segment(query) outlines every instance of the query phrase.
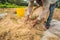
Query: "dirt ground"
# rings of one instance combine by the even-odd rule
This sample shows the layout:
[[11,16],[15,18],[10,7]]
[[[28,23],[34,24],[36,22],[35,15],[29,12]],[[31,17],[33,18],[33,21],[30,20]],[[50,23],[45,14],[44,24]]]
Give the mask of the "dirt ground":
[[[42,20],[42,22],[37,24],[35,27],[33,27],[30,25],[32,21],[30,20],[27,24],[24,20],[26,19],[22,18],[16,18],[18,17],[14,16],[15,10],[15,8],[6,8],[8,9],[3,9],[1,10],[0,8],[1,11],[0,12],[4,12],[2,11],[9,13],[9,14],[2,19],[0,21],[0,40],[41,40],[39,39],[43,36],[43,32],[46,30],[44,26],[44,20]],[[54,12],[54,17],[52,18],[59,20],[60,20],[60,9],[56,8]],[[35,11],[39,12],[37,11],[41,8],[38,8],[39,9]],[[7,12],[7,10],[8,10],[8,11]]]

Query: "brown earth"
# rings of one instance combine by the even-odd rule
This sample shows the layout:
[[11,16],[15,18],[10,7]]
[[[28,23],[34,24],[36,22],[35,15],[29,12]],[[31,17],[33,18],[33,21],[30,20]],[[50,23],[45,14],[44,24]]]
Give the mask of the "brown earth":
[[[4,11],[10,14],[8,14],[8,15],[1,20],[0,21],[0,40],[40,40],[40,39],[43,35],[42,36],[43,32],[47,29],[44,28],[44,21],[46,20],[42,19],[41,21],[43,22],[37,24],[35,27],[33,27],[30,25],[32,21],[30,19],[30,22],[26,23],[24,20],[24,18],[18,18],[14,16],[15,11],[16,10],[12,11],[14,10],[11,10],[16,8],[9,8],[11,9],[7,8],[6,10],[10,10],[8,11]],[[54,17],[52,18],[59,20],[60,20],[60,15],[59,17],[60,11],[60,9],[56,8],[54,12]],[[40,10],[41,13],[41,10],[40,9],[43,9],[41,7],[37,9],[37,10],[36,9],[34,13],[38,12],[40,12],[38,10]],[[36,16],[32,16],[32,20],[34,17]],[[45,19],[47,19],[46,16]],[[5,10],[6,9],[4,9],[4,10]],[[34,15],[35,15],[36,14],[34,14]]]

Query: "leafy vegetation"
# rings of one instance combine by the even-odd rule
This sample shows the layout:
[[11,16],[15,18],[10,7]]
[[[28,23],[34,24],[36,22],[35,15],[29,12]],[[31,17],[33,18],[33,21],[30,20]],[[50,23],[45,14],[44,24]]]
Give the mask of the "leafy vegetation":
[[60,0],[58,0],[58,4],[57,7],[60,8]]
[[[14,8],[22,6],[27,6],[28,4],[26,1],[22,0],[0,0],[0,8]],[[60,7],[60,0],[58,0],[58,4],[57,7]]]
[[26,2],[22,0],[0,0],[0,8],[14,8],[19,7],[23,7],[27,6],[27,2]]

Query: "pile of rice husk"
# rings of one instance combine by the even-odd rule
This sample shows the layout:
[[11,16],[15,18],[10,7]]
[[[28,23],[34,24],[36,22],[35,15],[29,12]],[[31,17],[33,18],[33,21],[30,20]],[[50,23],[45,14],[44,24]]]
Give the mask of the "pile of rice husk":
[[[24,18],[18,18],[14,16],[13,15],[14,12],[8,12],[9,14],[0,21],[0,40],[40,40],[41,37],[44,36],[43,33],[46,30],[44,26],[44,21],[46,20],[42,19],[41,22],[38,23],[36,26],[32,27],[31,24],[33,20],[32,20],[35,16],[33,16],[31,17],[31,20],[29,20],[29,22],[26,23]],[[56,17],[56,15],[58,16],[60,11],[57,11],[57,10],[60,10],[60,9],[56,9],[56,12],[55,13],[57,12],[57,14],[55,15],[54,13],[55,16],[54,17],[55,19],[57,19]],[[40,8],[43,9],[41,7],[35,10],[35,11],[33,12],[34,13],[38,12],[39,9],[41,11]],[[48,19],[45,17],[45,19]],[[58,19],[60,19],[59,16]],[[32,14],[35,15],[35,14]],[[10,14],[10,13],[12,13]],[[58,14],[58,15],[57,15]]]

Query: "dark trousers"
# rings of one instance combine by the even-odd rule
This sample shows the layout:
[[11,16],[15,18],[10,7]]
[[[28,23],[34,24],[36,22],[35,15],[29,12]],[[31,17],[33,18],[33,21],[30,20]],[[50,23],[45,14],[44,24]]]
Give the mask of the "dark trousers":
[[49,9],[50,11],[49,16],[46,23],[46,26],[50,26],[50,23],[52,19],[55,7],[56,7],[57,2],[53,4],[50,4],[50,8]]

